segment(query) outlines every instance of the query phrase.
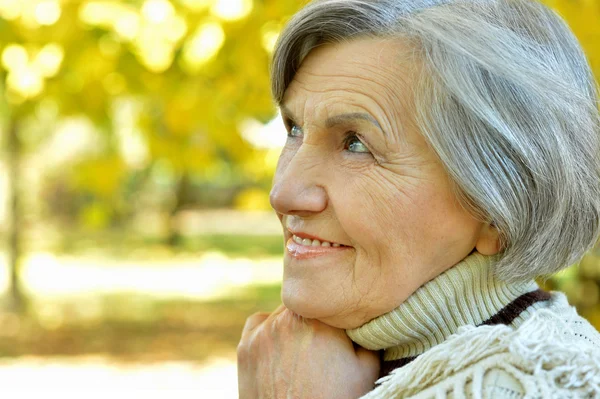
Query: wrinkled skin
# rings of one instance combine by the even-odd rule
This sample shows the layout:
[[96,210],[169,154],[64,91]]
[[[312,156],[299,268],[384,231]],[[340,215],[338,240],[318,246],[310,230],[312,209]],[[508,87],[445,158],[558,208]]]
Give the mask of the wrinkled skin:
[[[376,355],[355,349],[343,330],[357,327],[397,307],[420,286],[459,262],[474,250],[490,255],[498,252],[498,234],[492,226],[476,219],[458,202],[453,185],[439,160],[416,127],[412,82],[420,68],[409,56],[411,49],[401,42],[381,39],[361,39],[345,43],[320,46],[309,54],[286,91],[281,109],[288,132],[288,139],[280,157],[271,194],[271,203],[282,223],[286,245],[282,291],[283,307],[272,315],[254,315],[249,320],[238,350],[240,393],[243,398],[343,398],[357,398],[368,387],[372,387],[377,375]],[[343,250],[331,251],[321,256],[300,259],[289,250],[292,233],[302,232],[344,246]]]
[[372,389],[379,372],[379,355],[359,347],[355,349],[353,344],[343,330],[331,327],[316,320],[305,319],[288,310],[283,305],[271,314],[255,314],[247,320],[238,349],[238,379],[240,399],[306,398],[319,399],[358,398]]

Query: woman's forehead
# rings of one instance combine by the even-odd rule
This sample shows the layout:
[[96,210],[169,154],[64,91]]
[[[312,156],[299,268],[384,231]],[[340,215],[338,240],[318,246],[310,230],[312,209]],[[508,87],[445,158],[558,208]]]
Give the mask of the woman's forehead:
[[405,47],[398,41],[378,39],[363,39],[337,44],[328,44],[315,49],[308,55],[286,91],[281,107],[300,119],[304,114],[317,112],[326,114],[344,112],[358,112],[361,108],[371,113],[387,113],[393,110],[398,111],[409,103],[412,90],[410,84],[413,69],[401,55]]
[[[304,60],[287,90],[296,86],[303,86],[308,89],[318,91],[325,88],[337,85],[346,81],[351,84],[360,82],[378,84],[391,80],[400,83],[410,70],[407,58],[402,56],[402,51],[407,47],[398,41],[378,39],[361,39],[348,42],[323,45],[311,51]],[[312,88],[311,84],[320,85]]]

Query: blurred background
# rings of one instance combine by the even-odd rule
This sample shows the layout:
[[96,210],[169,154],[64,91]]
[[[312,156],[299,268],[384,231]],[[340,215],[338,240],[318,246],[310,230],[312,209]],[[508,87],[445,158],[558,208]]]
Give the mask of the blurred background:
[[[267,64],[281,27],[305,1],[285,0],[141,0],[105,1],[61,0],[0,0],[0,370],[1,392],[30,393],[43,392],[50,397],[100,396],[109,392],[119,398],[142,392],[146,397],[235,398],[237,394],[235,350],[246,317],[255,312],[273,310],[279,303],[282,245],[277,218],[269,209],[268,192],[285,132],[270,98]],[[542,283],[546,288],[563,290],[586,318],[600,328],[600,253],[592,252],[579,264]],[[547,0],[548,4],[566,18],[583,44],[596,73],[600,77],[600,0]]]

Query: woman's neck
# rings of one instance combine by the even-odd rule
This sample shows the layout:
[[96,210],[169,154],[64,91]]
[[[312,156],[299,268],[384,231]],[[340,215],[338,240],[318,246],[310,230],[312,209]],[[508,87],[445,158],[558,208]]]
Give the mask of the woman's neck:
[[485,256],[475,252],[456,265],[419,288],[403,303],[392,311],[376,318],[358,328],[347,331],[348,336],[355,342],[365,348],[373,350],[386,350],[383,357],[385,361],[409,361],[436,345],[440,344],[464,325],[509,324],[526,308],[536,302],[547,299],[548,294],[540,290],[533,280],[517,283],[506,283],[496,278],[493,273],[493,266],[497,257]]

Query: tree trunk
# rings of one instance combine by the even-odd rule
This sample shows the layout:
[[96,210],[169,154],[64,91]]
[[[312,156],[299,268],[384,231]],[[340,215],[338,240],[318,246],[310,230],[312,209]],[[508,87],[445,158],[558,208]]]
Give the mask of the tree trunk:
[[182,244],[182,236],[176,223],[176,217],[179,212],[186,204],[189,200],[190,182],[188,171],[184,171],[179,177],[175,191],[175,202],[169,213],[168,227],[169,229],[167,237],[167,244],[172,247],[176,247]]
[[9,221],[8,244],[8,265],[10,269],[10,280],[9,305],[12,310],[21,313],[24,309],[24,298],[20,282],[21,243],[22,228],[20,202],[20,173],[21,147],[18,135],[18,126],[13,119],[9,124],[8,131],[7,145],[8,153],[7,162],[9,186]]

